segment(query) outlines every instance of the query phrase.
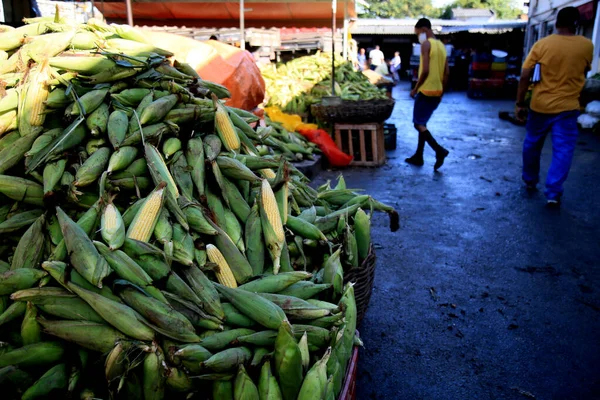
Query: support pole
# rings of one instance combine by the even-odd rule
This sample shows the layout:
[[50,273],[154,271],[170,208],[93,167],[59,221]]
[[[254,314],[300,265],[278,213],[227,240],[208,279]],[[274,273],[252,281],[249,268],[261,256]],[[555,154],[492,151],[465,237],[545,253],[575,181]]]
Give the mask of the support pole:
[[331,78],[332,86],[331,96],[335,96],[335,38],[336,22],[336,18],[337,0],[332,0],[332,48],[331,46],[332,54],[332,74]]
[[594,56],[592,59],[592,64],[591,69],[588,74],[588,78],[592,76],[598,72],[599,66],[598,56],[600,51],[600,4],[596,9],[596,13],[592,37],[592,41],[594,45]]
[[126,5],[127,21],[128,25],[133,26],[133,20],[132,3],[131,5],[132,0],[125,0]]
[[245,26],[244,5],[244,0],[240,0],[240,48],[245,51]]
[[347,13],[347,0],[344,0],[344,15],[343,36],[343,59],[346,60],[348,59],[349,37],[349,31],[348,33],[349,27]]

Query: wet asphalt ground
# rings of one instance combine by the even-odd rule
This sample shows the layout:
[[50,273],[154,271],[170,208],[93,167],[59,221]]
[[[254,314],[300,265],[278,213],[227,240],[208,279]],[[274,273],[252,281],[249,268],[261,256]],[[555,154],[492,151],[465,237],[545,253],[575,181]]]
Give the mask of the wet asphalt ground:
[[[570,175],[566,183],[561,211],[546,210],[543,189],[531,196],[526,194],[520,180],[521,148],[525,130],[498,119],[498,111],[513,109],[512,101],[469,100],[464,93],[449,93],[428,125],[433,134],[451,152],[439,174],[433,172],[434,154],[428,147],[423,168],[412,167],[403,161],[415,151],[417,137],[411,123],[412,107],[407,84],[395,88],[396,107],[390,121],[398,127],[397,149],[388,153],[388,164],[380,168],[354,168],[343,171],[348,187],[361,188],[378,199],[396,207],[401,216],[401,230],[389,233],[387,215],[379,214],[373,218],[373,238],[377,251],[376,279],[369,309],[359,329],[366,346],[360,351],[357,390],[357,400],[378,399],[505,399],[509,400],[600,399],[600,136],[581,133]],[[543,182],[552,151],[547,140],[542,162]],[[338,171],[322,171],[316,183],[337,177]]]

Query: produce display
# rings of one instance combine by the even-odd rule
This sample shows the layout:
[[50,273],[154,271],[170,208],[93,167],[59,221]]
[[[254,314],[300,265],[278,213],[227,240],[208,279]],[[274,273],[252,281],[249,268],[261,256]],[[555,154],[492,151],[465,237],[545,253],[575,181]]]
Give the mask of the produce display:
[[233,399],[335,399],[339,393],[353,347],[361,342],[356,333],[356,308],[353,285],[344,285],[344,270],[360,267],[370,250],[370,213],[378,209],[391,216],[392,229],[397,229],[398,217],[394,209],[346,187],[343,178],[315,189],[290,161],[310,155],[313,149],[304,139],[277,126],[251,127],[258,119],[248,112],[224,106],[219,99],[228,97],[227,88],[202,80],[188,65],[169,59],[171,53],[151,45],[137,29],[91,20],[85,25],[70,24],[57,18],[32,19],[25,26],[0,32],[0,84],[0,304],[0,382],[3,398],[159,399],[196,398]]
[[[262,67],[261,72],[266,84],[265,105],[270,106],[277,106],[287,113],[298,114],[304,114],[309,111],[311,105],[319,103],[322,97],[331,95],[331,54],[318,52],[314,55],[297,58],[285,64],[269,64]],[[340,97],[344,100],[364,100],[387,99],[386,90],[381,89],[370,83],[368,78],[360,72],[354,70],[352,63],[341,59],[336,60],[335,79],[335,95]]]

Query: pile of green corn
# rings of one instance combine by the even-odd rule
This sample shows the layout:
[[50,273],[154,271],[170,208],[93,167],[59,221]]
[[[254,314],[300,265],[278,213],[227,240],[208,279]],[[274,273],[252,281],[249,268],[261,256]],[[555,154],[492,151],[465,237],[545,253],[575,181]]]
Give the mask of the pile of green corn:
[[127,26],[109,25],[93,20],[84,25],[72,25],[59,19],[32,19],[24,27],[0,32],[0,234],[0,382],[3,398],[159,399],[166,398],[261,399],[335,399],[339,394],[353,347],[361,342],[356,336],[356,308],[353,285],[344,284],[344,270],[360,267],[370,250],[370,217],[363,209],[387,211],[396,225],[398,216],[392,208],[347,188],[341,176],[334,188],[328,183],[315,190],[290,161],[313,150],[304,140],[275,126],[251,127],[258,119],[248,112],[224,106],[219,99],[229,96],[226,88],[203,80],[188,65],[167,59],[173,55],[146,42],[143,34]]
[[[303,114],[309,111],[312,104],[320,103],[322,97],[331,95],[331,53],[324,53],[318,52],[314,55],[301,57],[284,64],[269,64],[262,67],[261,72],[266,84],[266,91],[265,98],[267,106],[277,106],[285,112],[295,114]],[[387,99],[386,90],[371,84],[366,76],[360,72],[354,70],[352,63],[340,59],[336,60],[335,83],[335,96],[339,96],[344,100],[366,100]]]

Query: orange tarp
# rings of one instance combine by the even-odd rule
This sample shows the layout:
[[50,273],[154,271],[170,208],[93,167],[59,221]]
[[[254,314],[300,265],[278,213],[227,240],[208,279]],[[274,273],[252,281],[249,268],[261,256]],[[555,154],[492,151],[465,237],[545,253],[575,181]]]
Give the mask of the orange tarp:
[[215,41],[202,42],[173,34],[161,32],[144,31],[155,45],[173,52],[176,59],[191,65],[203,79],[224,85],[231,93],[232,97],[227,101],[227,105],[248,110],[252,110],[264,100],[265,83],[252,55],[236,47]]

